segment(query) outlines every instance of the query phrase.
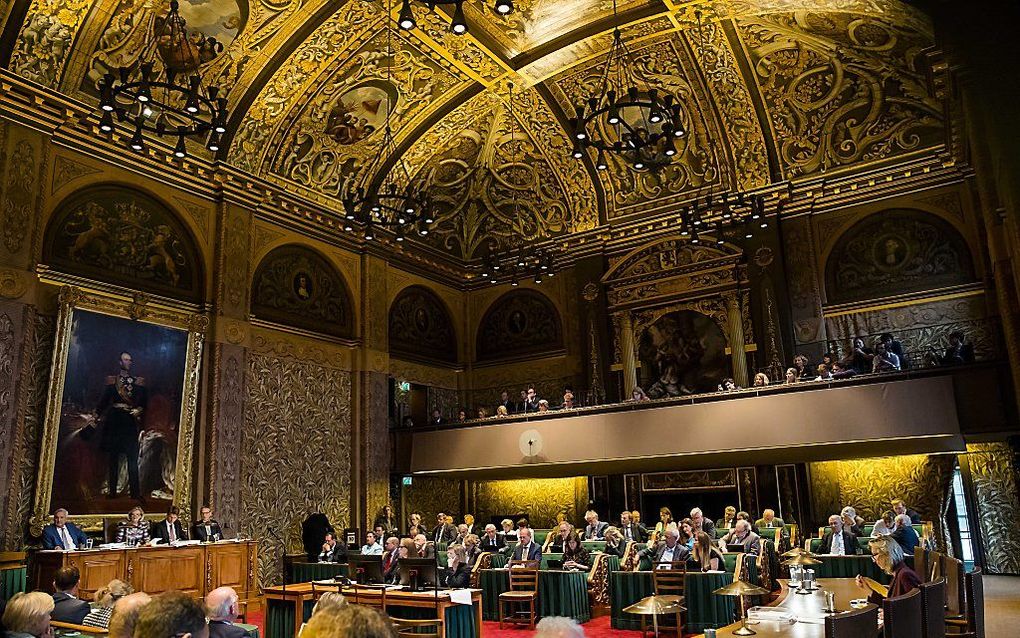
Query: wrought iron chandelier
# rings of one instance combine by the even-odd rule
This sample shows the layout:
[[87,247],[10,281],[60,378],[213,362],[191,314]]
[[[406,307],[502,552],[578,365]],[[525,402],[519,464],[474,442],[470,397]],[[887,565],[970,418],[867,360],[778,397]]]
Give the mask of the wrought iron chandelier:
[[[481,277],[495,285],[508,278],[511,286],[517,287],[523,278],[530,278],[537,284],[541,283],[544,277],[553,277],[555,273],[553,255],[526,239],[523,218],[520,214],[517,189],[514,189],[512,197],[513,234],[511,240],[514,244],[505,256],[500,256],[493,251],[487,256],[482,265]],[[516,128],[515,106],[512,82],[508,82],[508,110],[512,128]],[[513,166],[517,167],[522,166],[519,154],[519,146],[514,145]]]
[[162,73],[158,72],[153,61],[142,62],[137,68],[121,67],[115,73],[109,72],[99,81],[100,103],[100,130],[109,134],[114,128],[114,115],[119,121],[134,126],[134,132],[127,145],[132,149],[140,152],[145,149],[145,131],[161,137],[177,137],[173,155],[179,159],[187,156],[186,139],[203,140],[209,151],[219,151],[222,135],[226,132],[227,100],[220,96],[218,86],[204,86],[198,68],[222,50],[222,45],[214,38],[196,33],[189,37],[184,19],[180,14],[178,0],[171,0],[166,17],[156,19],[153,34],[156,52],[162,62]]
[[[703,199],[681,209],[680,235],[692,244],[713,243],[721,246],[728,240],[751,240],[758,229],[767,229],[766,203],[764,194],[749,194],[742,192],[714,195],[710,193]],[[784,205],[780,202],[779,209]]]
[[[342,198],[345,214],[344,230],[350,232],[354,230],[353,221],[363,225],[363,238],[367,241],[375,239],[375,228],[384,227],[394,233],[396,242],[403,242],[409,230],[423,237],[429,233],[428,225],[434,222],[430,201],[425,193],[412,188],[412,175],[404,159],[397,153],[390,122],[392,107],[387,97],[384,130],[379,152],[375,154],[364,172],[364,180],[370,180],[387,166],[390,167],[381,183],[376,186],[362,184],[349,190]],[[386,80],[388,85],[392,85],[393,52],[391,43],[392,27],[387,24],[386,50],[387,54]],[[392,7],[388,6],[388,15],[392,16]]]
[[[621,157],[637,170],[662,166],[670,163],[677,152],[676,141],[686,135],[686,129],[682,120],[683,111],[676,97],[669,93],[634,81],[632,55],[623,40],[620,29],[616,27],[613,33],[613,40],[599,85],[598,93],[589,96],[585,102],[574,104],[576,116],[570,119],[571,132],[574,142],[572,156],[577,159],[583,159],[587,149],[597,152],[596,168],[603,171],[608,168],[607,155],[612,154]],[[614,0],[614,20],[618,21],[617,6]]]
[[[457,35],[463,35],[469,32],[469,27],[463,9],[464,0],[415,0],[421,4],[425,5],[429,10],[434,12],[437,6],[453,6],[450,30]],[[412,9],[412,0],[403,0],[398,22],[400,28],[406,30],[413,30],[417,25]],[[501,16],[510,15],[514,10],[513,0],[494,0],[493,11]]]

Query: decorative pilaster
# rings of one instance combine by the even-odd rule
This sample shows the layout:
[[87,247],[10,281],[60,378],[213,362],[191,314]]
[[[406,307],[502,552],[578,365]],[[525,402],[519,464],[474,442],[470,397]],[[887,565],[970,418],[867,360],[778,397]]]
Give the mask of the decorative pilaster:
[[633,322],[630,310],[626,310],[621,313],[620,327],[621,333],[622,358],[625,399],[629,399],[634,389],[637,385],[636,362]]
[[748,387],[748,372],[744,345],[745,341],[740,303],[737,294],[725,295],[725,301],[727,313],[727,330],[730,345],[734,380],[739,387]]

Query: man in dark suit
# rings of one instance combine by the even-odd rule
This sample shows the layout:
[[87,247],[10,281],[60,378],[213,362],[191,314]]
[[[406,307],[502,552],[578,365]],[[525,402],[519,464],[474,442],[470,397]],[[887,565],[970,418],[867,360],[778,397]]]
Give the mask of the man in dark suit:
[[318,557],[318,562],[323,563],[342,563],[347,561],[347,552],[346,545],[336,539],[333,533],[327,533],[320,553]]
[[753,527],[760,529],[765,529],[776,528],[784,530],[781,534],[785,535],[785,522],[780,518],[775,516],[774,510],[770,509],[765,509],[762,513],[762,517],[755,522]]
[[168,510],[164,520],[153,524],[151,529],[150,538],[154,539],[158,539],[164,544],[168,544],[180,540],[187,540],[187,536],[179,519],[180,509],[176,506],[171,506]]
[[715,521],[715,528],[727,530],[732,529],[735,523],[737,510],[733,505],[725,507],[724,513],[723,517]]
[[429,420],[429,425],[442,425],[446,423],[446,419],[442,417],[441,411],[438,408],[433,410],[431,416]]
[[439,512],[437,516],[437,526],[431,531],[430,539],[437,544],[442,543],[452,543],[457,536],[458,532],[457,528],[451,524],[447,523],[445,512]]
[[495,553],[499,552],[504,548],[506,544],[503,536],[498,534],[494,524],[487,524],[483,535],[480,540],[479,547],[482,552],[491,552]]
[[53,512],[53,523],[45,526],[43,530],[42,541],[43,548],[49,550],[56,549],[71,550],[84,548],[87,542],[87,536],[74,524],[67,522],[68,514],[67,509],[59,508]]
[[91,610],[89,603],[78,599],[78,587],[80,579],[80,573],[77,567],[69,566],[60,568],[55,574],[53,585],[55,591],[53,595],[54,609],[51,615],[51,620],[61,622],[80,625]]
[[201,519],[192,525],[192,537],[203,542],[214,542],[223,539],[222,531],[219,523],[212,518],[212,512],[210,507],[207,505],[202,507],[200,511]]
[[922,521],[920,514],[916,511],[906,506],[904,501],[900,499],[895,499],[891,502],[893,511],[897,516],[905,514],[905,515],[909,516],[913,524],[920,524]]
[[830,529],[826,531],[822,538],[818,553],[822,554],[837,555],[855,555],[859,553],[856,537],[848,531],[844,529],[842,518],[839,514],[835,514],[829,517],[829,525]]
[[719,545],[723,548],[741,545],[744,553],[756,555],[760,555],[760,538],[758,534],[752,531],[750,522],[745,519],[737,519],[733,529],[727,534],[720,539]]
[[654,546],[646,547],[637,554],[638,563],[645,557],[651,558],[653,569],[658,569],[660,563],[686,562],[691,555],[686,545],[679,543],[679,532],[676,527],[670,527],[666,530],[664,540],[659,542]]
[[919,538],[907,513],[896,516],[894,520],[895,528],[891,536],[903,549],[904,554],[912,555],[920,542]]
[[504,407],[508,414],[514,414],[518,412],[519,408],[517,403],[510,400],[509,393],[505,390],[501,392],[500,401],[499,405]]
[[247,634],[246,630],[233,624],[238,615],[238,595],[231,587],[219,587],[209,592],[205,599],[207,610],[209,630],[209,638],[241,638]]
[[716,538],[715,533],[715,526],[712,520],[704,516],[702,510],[696,507],[690,511],[690,517],[694,524],[694,531],[704,531],[712,541]]
[[598,514],[593,510],[588,510],[585,515],[586,525],[583,534],[583,540],[593,541],[598,540],[604,540],[604,532],[609,524],[599,521]]
[[436,558],[435,548],[435,544],[431,542],[422,534],[418,534],[413,539],[418,558]]
[[533,386],[529,386],[525,395],[522,411],[526,413],[539,411],[539,405],[540,399],[534,387]]
[[633,522],[631,512],[624,510],[620,516],[620,525],[619,529],[622,536],[625,541],[631,540],[635,542],[646,542],[646,532],[637,524]]
[[546,544],[546,550],[553,553],[562,553],[566,540],[572,536],[574,532],[573,526],[568,521],[562,521],[555,532],[551,531]]
[[542,553],[541,548],[537,543],[533,542],[533,531],[529,528],[525,527],[518,530],[519,538],[519,543],[514,549],[510,560],[515,561],[525,560],[532,561],[540,561]]

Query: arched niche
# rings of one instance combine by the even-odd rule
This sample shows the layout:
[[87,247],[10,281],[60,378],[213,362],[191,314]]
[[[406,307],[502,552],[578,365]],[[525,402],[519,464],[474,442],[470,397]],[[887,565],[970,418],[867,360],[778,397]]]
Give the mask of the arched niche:
[[846,303],[925,291],[974,282],[976,277],[971,253],[963,236],[949,223],[936,215],[915,209],[888,209],[868,216],[847,229],[835,243],[825,265],[826,299],[829,304]]
[[204,299],[204,272],[201,254],[193,236],[173,211],[165,204],[147,193],[121,185],[103,184],[89,187],[71,195],[60,203],[49,220],[43,239],[41,261],[51,269],[131,289],[198,303]]
[[267,254],[258,265],[252,282],[251,313],[255,318],[302,329],[343,338],[354,338],[354,307],[349,290],[340,272],[321,255],[308,247],[294,244],[288,244],[276,248]]
[[714,391],[723,378],[731,376],[731,358],[726,354],[727,338],[722,327],[717,319],[692,309],[676,309],[661,314],[639,332],[637,343],[637,357],[641,364],[641,375],[638,382],[652,398],[659,398]]
[[409,358],[413,360],[430,360],[448,363],[456,363],[458,359],[456,334],[451,316],[446,306],[436,294],[423,286],[413,285],[401,291],[391,304],[388,315],[388,340],[390,353],[401,358]]
[[562,325],[560,315],[553,303],[542,293],[529,289],[519,289],[507,293],[498,298],[487,310],[480,323],[476,339],[476,358],[480,361],[496,360],[531,355],[554,353],[563,349]]

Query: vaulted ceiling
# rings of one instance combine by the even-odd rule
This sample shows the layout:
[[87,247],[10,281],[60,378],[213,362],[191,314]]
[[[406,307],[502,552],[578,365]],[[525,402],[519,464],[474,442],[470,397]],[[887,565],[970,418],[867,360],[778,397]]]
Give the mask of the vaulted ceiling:
[[[619,19],[614,21],[612,0],[518,0],[511,16],[496,16],[489,0],[465,0],[470,34],[459,38],[448,31],[448,18],[416,4],[417,30],[390,30],[400,6],[395,0],[180,0],[189,28],[217,37],[226,47],[203,67],[205,78],[226,90],[232,114],[230,143],[219,159],[335,210],[345,186],[384,177],[369,172],[380,149],[381,125],[389,109],[398,149],[410,165],[416,187],[427,190],[439,207],[436,227],[425,241],[456,258],[471,260],[517,236],[533,242],[669,209],[711,189],[755,189],[775,182],[873,166],[944,144],[943,109],[929,85],[926,54],[935,44],[926,16],[900,0],[732,0],[728,1],[618,0]],[[165,0],[33,0],[13,5],[4,36],[16,40],[9,66],[15,73],[78,99],[96,101],[96,81],[108,69],[133,64],[155,55],[149,37],[155,17],[165,12]],[[602,67],[617,22],[634,55],[633,76],[680,97],[689,134],[672,165],[652,172],[613,162],[605,172],[571,158],[565,120],[573,102],[590,91]],[[508,107],[507,92],[514,85],[514,109]]]

